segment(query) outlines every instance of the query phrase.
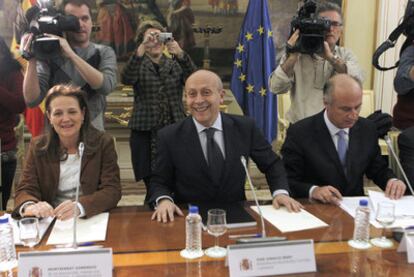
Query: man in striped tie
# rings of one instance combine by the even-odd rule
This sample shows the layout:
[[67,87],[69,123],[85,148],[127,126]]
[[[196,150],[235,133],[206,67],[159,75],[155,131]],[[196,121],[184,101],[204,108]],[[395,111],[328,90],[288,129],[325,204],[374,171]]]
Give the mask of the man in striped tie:
[[245,200],[245,173],[241,158],[251,158],[265,175],[273,198],[272,204],[276,209],[283,205],[290,211],[298,212],[303,206],[291,197],[285,171],[280,157],[273,152],[271,147],[260,130],[256,127],[253,119],[247,117],[227,114],[220,112],[220,106],[224,100],[224,91],[222,82],[217,74],[207,70],[198,70],[187,79],[185,85],[186,103],[191,115],[182,121],[165,127],[158,132],[158,139],[156,161],[149,188],[149,203],[157,207],[151,219],[166,223],[174,220],[174,214],[184,215],[176,204],[189,203],[233,203]]

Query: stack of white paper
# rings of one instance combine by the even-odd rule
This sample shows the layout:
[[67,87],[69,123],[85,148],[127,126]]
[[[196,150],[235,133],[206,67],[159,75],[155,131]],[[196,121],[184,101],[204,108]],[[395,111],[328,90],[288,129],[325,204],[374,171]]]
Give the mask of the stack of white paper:
[[414,216],[414,196],[404,196],[401,198],[397,200],[392,200],[386,197],[384,193],[385,192],[372,191],[368,191],[369,197],[372,203],[373,209],[375,212],[378,206],[378,203],[383,202],[391,202],[395,204],[395,214],[397,217],[406,216]]
[[[107,225],[108,225],[109,213],[102,213],[87,219],[78,219],[77,224],[77,242],[82,243],[96,241],[104,241],[106,237]],[[65,221],[56,220],[56,221],[48,240],[47,245],[61,244],[69,244],[73,242],[73,219]]]
[[371,211],[370,216],[370,222],[374,227],[379,228],[384,228],[381,224],[375,220],[376,212],[376,208],[379,202],[391,202],[395,203],[396,207],[396,221],[388,228],[405,228],[414,225],[414,196],[405,196],[398,200],[393,200],[386,198],[383,192],[369,191],[369,197],[343,197],[341,202],[340,207],[353,217],[355,216],[356,210],[359,205],[359,201],[362,199],[367,199],[369,203],[369,207]]
[[[290,212],[284,207],[276,209],[271,205],[260,206],[264,218],[268,221],[283,233],[288,232],[298,231],[316,228],[325,227],[329,225],[327,224],[307,211],[302,209],[299,213]],[[258,213],[258,210],[256,206],[250,206],[251,209]]]

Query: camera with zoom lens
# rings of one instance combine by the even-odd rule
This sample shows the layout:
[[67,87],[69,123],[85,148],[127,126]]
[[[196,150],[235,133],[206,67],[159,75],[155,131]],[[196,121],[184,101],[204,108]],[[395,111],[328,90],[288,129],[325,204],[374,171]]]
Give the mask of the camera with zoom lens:
[[291,48],[289,52],[298,52],[306,54],[322,54],[324,51],[324,45],[325,37],[331,26],[331,21],[322,17],[318,17],[315,13],[317,6],[316,2],[309,0],[305,0],[303,6],[299,10],[296,16],[294,16],[291,22],[291,35],[298,29],[300,32],[296,45]]
[[23,52],[23,58],[29,59],[33,56],[41,60],[46,60],[60,55],[60,44],[58,39],[46,36],[45,34],[52,34],[58,36],[62,36],[64,32],[71,31],[76,32],[80,30],[80,25],[79,20],[76,16],[70,15],[64,15],[58,12],[54,7],[48,6],[42,9],[37,6],[34,6],[28,10],[25,15],[28,22],[30,22],[30,28],[29,32],[35,35],[28,50]]
[[409,0],[407,3],[406,9],[404,15],[404,21],[408,22],[407,23],[404,29],[403,34],[410,40],[414,40],[414,0]]
[[400,56],[405,50],[408,46],[413,45],[414,37],[414,0],[408,0],[403,19],[401,23],[394,29],[388,37],[375,51],[373,55],[372,62],[375,68],[381,71],[385,71],[393,69],[398,67],[400,62],[399,60],[392,66],[387,67],[379,65],[380,56],[385,52],[391,48],[395,47],[398,39],[402,34],[406,36],[406,40],[401,47],[400,52]]

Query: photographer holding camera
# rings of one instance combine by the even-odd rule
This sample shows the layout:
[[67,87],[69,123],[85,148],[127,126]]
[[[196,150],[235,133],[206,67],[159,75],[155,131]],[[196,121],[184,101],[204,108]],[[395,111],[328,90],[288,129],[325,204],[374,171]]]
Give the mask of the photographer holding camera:
[[[290,123],[294,123],[302,119],[320,112],[323,108],[323,88],[328,79],[335,74],[342,73],[346,73],[358,79],[362,82],[362,71],[357,62],[356,58],[351,51],[337,45],[342,33],[342,18],[340,6],[328,2],[319,4],[316,8],[316,3],[312,1],[307,1],[299,12],[298,21],[298,26],[287,42],[286,53],[281,59],[280,63],[276,70],[272,73],[269,79],[270,90],[276,94],[290,92],[291,105],[286,117]],[[310,28],[310,34],[305,37],[304,33],[308,31]],[[306,14],[305,18],[301,19],[302,13]],[[320,38],[320,46],[318,46],[318,38]],[[316,34],[312,34],[315,29]]]
[[[117,83],[116,77],[117,67],[115,52],[110,47],[93,43],[90,40],[92,25],[91,10],[89,4],[84,0],[64,0],[62,4],[63,10],[65,15],[72,15],[78,18],[80,27],[75,31],[65,31],[65,37],[46,33],[41,35],[41,39],[36,38],[36,34],[30,33],[26,34],[22,39],[22,51],[28,60],[28,66],[24,78],[23,91],[26,104],[30,107],[34,107],[40,104],[43,100],[49,88],[57,84],[66,83],[70,83],[80,87],[87,92],[87,96],[91,119],[93,126],[100,130],[104,130],[104,113],[106,106],[106,97],[115,87]],[[40,48],[43,53],[38,53],[39,49],[36,44],[41,45],[40,42],[46,43],[49,41],[58,40],[60,47],[59,55],[48,54],[49,47]]]
[[[128,125],[131,129],[130,142],[132,164],[136,181],[143,179],[148,190],[152,164],[154,160],[156,132],[161,128],[185,118],[186,114],[183,105],[183,87],[187,78],[196,68],[189,55],[183,51],[170,33],[164,33],[164,29],[161,24],[155,21],[143,21],[137,29],[137,49],[124,68],[121,75],[122,83],[134,86],[134,108]],[[171,58],[163,54],[165,47],[173,58]]]

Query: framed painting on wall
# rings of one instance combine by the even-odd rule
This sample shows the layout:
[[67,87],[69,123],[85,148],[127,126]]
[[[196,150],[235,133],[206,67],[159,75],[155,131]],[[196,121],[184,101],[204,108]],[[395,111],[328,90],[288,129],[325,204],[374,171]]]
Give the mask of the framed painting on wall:
[[[116,52],[120,62],[125,61],[136,47],[135,40],[136,29],[140,22],[148,19],[157,20],[172,30],[176,39],[191,56],[199,67],[203,66],[207,44],[211,68],[219,73],[227,82],[230,78],[234,53],[240,30],[248,4],[249,0],[87,0],[91,5],[93,18],[95,25],[93,36],[94,41],[111,45]],[[268,0],[269,8],[277,57],[279,59],[290,33],[290,23],[303,0]],[[17,9],[11,5],[16,2],[12,0],[0,0],[3,4],[0,8]],[[338,4],[346,9],[346,0],[328,0]],[[12,24],[3,27],[3,32],[12,33]],[[14,22],[9,18],[14,12],[3,13],[3,17],[8,17],[7,22]],[[199,30],[217,30],[217,32],[211,32],[208,36]],[[56,0],[58,6],[62,0]]]
[[[207,46],[207,52],[211,68],[219,73],[226,82],[230,79],[233,62],[234,52],[249,0],[104,0],[96,5],[97,22],[100,26],[100,12],[103,8],[120,3],[129,15],[133,33],[130,38],[135,34],[136,28],[142,20],[153,19],[158,20],[172,31],[175,38],[190,55],[199,67],[203,67]],[[280,58],[290,33],[290,23],[303,1],[299,0],[269,0],[268,2],[273,31],[273,36],[278,60]],[[343,6],[343,0],[329,0]],[[122,55],[117,55],[122,62]],[[133,45],[129,51],[137,46]],[[323,0],[317,2],[325,2]]]

